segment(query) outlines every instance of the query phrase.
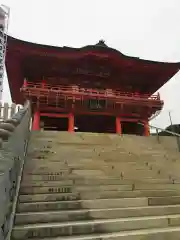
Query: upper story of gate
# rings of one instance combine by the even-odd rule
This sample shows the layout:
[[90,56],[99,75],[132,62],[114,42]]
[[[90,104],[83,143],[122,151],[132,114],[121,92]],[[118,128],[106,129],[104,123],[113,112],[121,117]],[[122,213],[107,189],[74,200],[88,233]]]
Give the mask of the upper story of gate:
[[[149,98],[163,85],[172,77],[177,73],[180,67],[180,63],[158,62],[140,59],[141,58],[127,56],[117,50],[107,46],[103,40],[100,40],[97,44],[85,46],[81,48],[61,47],[50,46],[32,43],[24,41],[8,36],[7,45],[6,66],[9,83],[12,99],[15,103],[23,103],[23,95],[20,91],[24,83],[24,79],[32,85],[36,86],[40,83],[45,83],[49,86],[58,86],[62,89],[77,89],[82,92],[93,92],[110,95],[121,95],[126,96],[131,95]],[[158,100],[159,96],[154,96]]]

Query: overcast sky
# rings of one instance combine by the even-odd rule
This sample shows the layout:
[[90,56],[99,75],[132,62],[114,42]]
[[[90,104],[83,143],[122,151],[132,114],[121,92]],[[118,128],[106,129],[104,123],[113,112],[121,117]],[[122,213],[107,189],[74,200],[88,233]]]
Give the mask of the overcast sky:
[[[115,48],[128,55],[151,60],[175,62],[180,60],[180,0],[50,0],[0,0],[0,2],[10,7],[9,35],[28,41],[45,44],[61,46],[65,45],[67,46],[80,47],[85,45],[98,43],[99,39],[104,39],[108,46]],[[166,127],[169,123],[168,111],[171,111],[172,119],[173,123],[180,123],[180,112],[179,108],[180,98],[180,72],[164,86],[160,90],[161,97],[165,102],[164,110],[159,117],[152,122],[157,126]],[[7,79],[5,77],[3,100],[10,101],[10,98]]]

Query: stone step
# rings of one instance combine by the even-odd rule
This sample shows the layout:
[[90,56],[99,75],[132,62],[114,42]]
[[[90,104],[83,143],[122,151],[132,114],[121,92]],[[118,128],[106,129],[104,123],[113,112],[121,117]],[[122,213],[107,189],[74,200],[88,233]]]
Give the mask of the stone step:
[[52,160],[46,159],[28,160],[25,165],[25,168],[38,168],[47,166],[49,167],[53,166],[54,167],[68,168],[67,167],[83,169],[86,168],[90,168],[95,169],[98,167],[110,167],[114,165],[120,168],[122,167],[128,169],[128,165],[129,167],[133,167],[141,170],[145,169],[147,165],[145,161],[139,161],[141,162],[136,161],[132,162],[132,160],[130,161],[120,161],[116,162],[112,160],[108,162],[103,159],[97,157],[95,158],[92,157],[88,159],[87,157],[79,158],[77,161],[73,159],[75,158],[67,158],[69,159],[65,162],[61,160],[60,162],[57,155],[57,159],[50,159]]
[[[51,164],[31,166],[25,166],[24,170],[25,172],[40,171],[40,172],[47,171],[52,171],[56,170],[62,171],[62,170],[66,171],[81,170],[97,170],[97,169],[105,171],[110,171],[116,168],[117,169],[121,172],[136,172],[134,171],[142,172],[146,171],[147,172],[152,172],[145,164],[142,166],[133,166],[127,164],[127,166],[115,165],[116,164],[107,165],[103,163],[100,163],[93,166],[92,164],[82,164],[82,166],[78,165],[69,165],[63,166],[60,164],[53,164],[53,163]],[[129,170],[129,168],[132,168],[132,170]],[[156,172],[155,169],[154,172]]]
[[[109,157],[111,152],[112,153],[112,157],[117,156],[119,152],[120,153],[119,158],[121,160],[123,156],[127,155],[127,157],[131,157],[138,158],[142,157],[147,156],[152,159],[152,156],[157,156],[164,157],[164,153],[161,149],[155,150],[153,149],[149,150],[141,149],[141,155],[139,151],[139,150],[134,149],[121,145],[111,145],[109,146],[105,144],[97,145],[95,143],[91,144],[85,143],[78,144],[72,143],[67,143],[64,142],[60,143],[54,143],[50,145],[45,143],[40,144],[36,142],[36,145],[29,147],[28,152],[29,153],[31,154],[36,153],[46,154],[57,153],[61,153],[63,154],[59,156],[64,156],[64,153],[66,153],[70,156],[71,156],[69,150],[72,150],[72,152],[77,154],[78,155],[80,154],[79,151],[82,151],[82,154],[88,153],[92,152],[91,153],[99,156],[100,152],[100,156],[104,156],[105,152],[109,154]],[[106,155],[104,159],[108,158],[107,157]]]
[[[90,170],[72,170],[72,174],[74,174],[80,177],[80,176],[85,178],[96,177],[102,178],[106,176],[113,176],[117,178],[123,176],[124,178],[128,178],[132,177],[137,178],[161,178],[169,178],[168,174],[161,173],[161,171],[159,175],[158,171],[151,171],[153,170],[143,172],[136,170],[130,172],[120,171],[112,169],[94,170],[88,169]],[[25,175],[59,175],[65,177],[67,177],[71,172],[71,170],[62,170],[57,171],[50,169],[51,170],[45,169],[43,170],[34,170],[33,172],[28,170],[27,172],[26,170],[22,173]]]
[[50,186],[59,187],[65,186],[67,185],[72,186],[78,183],[75,183],[75,179],[74,181],[72,180],[62,180],[60,181],[23,181],[21,185],[21,188],[28,187],[52,187]]
[[124,191],[119,191],[113,190],[115,191],[85,191],[80,193],[73,191],[75,192],[69,193],[54,193],[36,194],[20,195],[19,197],[19,201],[22,202],[33,202],[56,201],[57,201],[77,200],[82,199],[82,200],[89,199],[105,199],[110,198],[108,199],[115,198],[125,198],[146,197],[167,197],[176,196],[180,195],[180,190],[179,192],[174,190],[144,190]]
[[[40,160],[45,162],[49,161],[53,163],[59,162],[60,157],[62,160],[63,158],[62,162],[67,159],[67,163],[71,164],[72,163],[81,163],[86,159],[90,159],[98,163],[93,163],[96,164],[102,162],[102,163],[113,164],[117,164],[122,165],[126,163],[132,166],[132,162],[136,163],[137,166],[142,166],[146,164],[148,161],[149,165],[151,163],[156,163],[156,161],[155,156],[153,159],[151,155],[142,157],[132,156],[128,155],[128,153],[123,153],[117,152],[116,156],[115,153],[113,156],[112,152],[100,153],[92,153],[92,151],[87,153],[83,153],[82,150],[78,150],[81,151],[77,153],[72,151],[72,149],[70,149],[62,154],[62,152],[54,154],[49,155],[45,154],[40,154],[39,152],[30,154],[29,153],[28,158],[25,162],[29,164],[32,160],[33,159],[37,161]],[[106,163],[106,159],[110,159],[112,161],[107,162]],[[119,159],[119,155],[123,155],[123,157]],[[167,163],[167,160],[165,159],[162,161]],[[71,155],[68,153],[71,152]],[[170,166],[170,161],[169,164]]]
[[[30,158],[26,161],[30,161],[30,159],[35,159],[46,160],[51,159],[52,162],[59,160],[61,158],[62,160],[67,159],[71,159],[72,162],[74,159],[74,163],[77,160],[88,158],[95,159],[99,158],[97,153],[92,153],[92,151],[87,153],[81,153],[76,154],[76,153],[72,151],[71,156],[69,152],[71,152],[71,148],[70,150],[69,148],[68,152],[67,152],[61,153],[61,151],[55,154],[47,155],[49,154],[43,154],[37,151],[38,152],[33,152],[28,154],[28,158]],[[82,151],[80,150],[79,150],[80,152]]]
[[89,215],[89,214],[88,210],[74,210],[70,211],[63,210],[65,211],[60,210],[62,211],[55,211],[37,212],[17,213],[15,219],[15,224],[18,225],[30,224],[41,223],[56,222],[71,221],[75,221],[91,219]]
[[167,205],[174,204],[180,204],[180,196],[171,196],[167,197],[152,197],[148,198],[148,204],[152,206],[155,205],[165,205],[169,204]]
[[[92,155],[101,156],[106,157],[103,159],[107,159],[107,156],[104,154],[108,154],[110,158],[110,153],[112,153],[112,159],[116,159],[113,157],[117,157],[119,152],[120,153],[119,158],[119,160],[123,160],[123,155],[127,155],[127,157],[141,158],[142,159],[147,156],[152,159],[152,156],[159,156],[163,158],[164,156],[162,150],[154,151],[153,150],[146,151],[142,149],[141,154],[140,154],[139,150],[137,151],[133,149],[128,148],[124,145],[110,145],[110,146],[103,144],[99,145],[94,143],[93,144],[83,143],[79,144],[73,143],[59,143],[49,146],[45,144],[47,143],[41,144],[36,143],[36,146],[32,146],[28,149],[28,153],[31,155],[35,154],[51,154],[58,153],[60,157],[66,156],[63,154],[68,154],[69,158],[71,156],[69,151],[72,150],[72,153],[82,156],[84,154],[89,153],[87,154],[92,153]],[[80,153],[79,151],[83,151],[82,152],[82,155]],[[73,159],[72,156],[71,159]]]
[[[143,165],[145,161],[141,161],[139,162],[135,159],[127,162],[122,159],[112,159],[109,155],[109,158],[107,157],[103,159],[104,158],[95,157],[97,158],[80,158],[76,161],[72,158],[66,158],[62,160],[62,157],[60,158],[57,157],[57,159],[37,159],[29,158],[29,160],[27,156],[28,161],[27,159],[26,162],[26,166],[31,166],[51,164],[56,164],[72,166],[82,166],[91,164],[93,165],[97,165],[101,163],[107,164],[108,165],[115,164],[119,166],[141,166]],[[125,152],[124,155],[129,154]],[[64,154],[68,154],[68,151],[67,153]]]
[[140,183],[155,184],[172,184],[177,182],[175,180],[170,178],[171,177],[167,178],[142,178],[126,177],[126,176],[121,180],[125,182],[124,183],[128,184],[129,182],[129,184],[132,183],[137,184],[135,183]]
[[76,192],[72,192],[74,193],[61,193],[39,194],[33,194],[23,195],[19,195],[19,202],[23,203],[23,202],[27,203],[28,202],[43,202],[60,201],[65,201],[76,200],[80,200],[80,194]]
[[[50,144],[45,142],[41,143],[37,142],[38,143],[34,143],[34,145],[29,146],[28,153],[32,154],[34,153],[38,153],[38,152],[43,154],[45,153],[49,154],[53,153],[62,152],[62,157],[64,153],[70,154],[68,151],[71,149],[73,153],[77,153],[79,156],[79,150],[82,150],[82,154],[87,153],[97,154],[102,156],[106,153],[108,153],[112,152],[113,155],[118,155],[118,153],[122,154],[127,153],[127,155],[131,157],[132,156],[136,157],[136,158],[140,156],[159,156],[163,157],[165,152],[162,151],[162,149],[157,149],[145,150],[146,145],[145,144],[144,149],[141,149],[141,155],[139,151],[140,150],[130,148],[125,145],[116,144],[114,145],[101,144],[91,143],[89,144],[84,142],[80,143],[76,143],[58,142],[54,142]],[[119,159],[121,160],[122,156],[120,155]]]
[[19,212],[31,212],[56,210],[77,209],[89,209],[94,208],[92,209],[105,208],[115,208],[143,206],[148,206],[148,198],[144,197],[140,197],[142,198],[119,198],[111,199],[111,201],[108,200],[110,199],[102,199],[84,200],[64,201],[44,202],[35,202],[23,203],[19,203],[17,210]]
[[120,208],[98,209],[86,209],[63,211],[57,211],[37,212],[33,212],[17,213],[15,219],[15,224],[20,224],[18,225],[27,224],[43,223],[54,222],[60,222],[85,220],[98,219],[111,219],[120,218],[135,217],[152,216],[171,215],[176,214],[180,214],[180,205],[167,205],[165,206],[154,206],[138,207]]
[[168,183],[166,184],[154,183],[142,182],[144,183],[136,182],[132,184],[123,184],[117,185],[119,184],[113,185],[115,184],[107,185],[82,185],[76,186],[76,185],[56,186],[50,186],[34,187],[22,186],[20,189],[20,194],[32,194],[51,193],[70,193],[75,191],[76,192],[81,192],[81,193],[90,191],[110,191],[114,190],[119,191],[128,190],[126,191],[135,190],[175,190],[180,191],[180,184],[172,184]]
[[[101,185],[102,184],[107,181],[109,180],[113,182],[114,181],[118,181],[122,179],[121,173],[119,173],[119,176],[107,175],[103,175],[97,176],[99,175],[91,176],[85,176],[85,177],[77,175],[78,174],[73,173],[69,173],[65,174],[61,172],[55,172],[57,173],[42,174],[38,174],[32,173],[28,174],[24,174],[22,179],[24,180],[22,181],[53,181],[72,180],[80,180],[84,179],[86,181],[99,181]],[[167,176],[163,176],[159,175],[157,177],[151,176],[146,176],[142,178],[141,176],[137,176],[136,178],[134,176],[130,175],[129,176],[125,176],[122,178],[126,180],[132,179],[137,179],[141,180],[146,179],[150,181],[152,180],[150,179],[162,179],[162,181],[165,180],[165,181],[169,179],[171,180],[171,176],[165,175]]]
[[[56,157],[57,158],[52,161],[57,161],[58,160],[62,162],[66,160],[73,163],[74,159],[70,153],[70,150],[72,154],[76,156],[80,156],[81,157],[77,160],[79,161],[83,160],[83,156],[85,160],[86,159],[93,158],[97,158],[97,161],[104,161],[107,159],[112,160],[110,161],[108,162],[114,161],[117,163],[124,162],[124,157],[132,161],[139,159],[143,159],[144,156],[142,157],[132,152],[130,153],[125,149],[120,149],[116,147],[116,149],[111,148],[107,148],[107,146],[105,146],[106,149],[101,148],[97,148],[91,145],[82,146],[72,145],[66,146],[68,145],[60,145],[62,146],[53,147],[50,149],[51,150],[39,147],[33,148],[29,152],[28,158],[27,159],[32,159],[37,160],[40,158],[36,158],[37,155],[43,155],[43,156],[47,155],[52,156],[50,155],[55,155]],[[159,152],[159,154],[154,153],[151,151],[150,153],[146,153],[146,154],[148,158],[153,160],[152,155],[150,155],[150,154],[161,156]],[[118,156],[121,156],[117,162],[118,152],[120,155]],[[40,159],[42,160],[46,161],[46,159]],[[33,156],[33,158],[30,158],[30,156]]]
[[[96,164],[90,163],[85,163],[77,164],[79,163],[74,164],[68,163],[67,164],[56,162],[55,164],[53,161],[51,162],[40,164],[31,164],[33,163],[26,164],[24,170],[29,171],[40,170],[38,171],[47,170],[53,170],[57,168],[57,169],[64,170],[88,170],[92,170],[103,169],[101,170],[117,169],[120,171],[130,172],[135,170],[138,171],[142,172],[144,171],[148,172],[152,172],[151,167],[152,165],[154,172],[156,171],[155,167],[156,165],[155,164],[151,162],[152,163],[145,162],[136,164],[128,164],[128,162],[121,164],[114,164],[116,163],[107,164],[102,161],[96,162]],[[165,167],[168,169],[168,166]],[[93,160],[96,161],[98,160]]]
[[[75,166],[75,167],[80,166],[80,168],[82,164],[89,166],[88,165],[96,166],[102,163],[106,165],[109,165],[114,164],[120,166],[126,166],[126,164],[132,166],[144,166],[147,162],[152,163],[157,163],[155,157],[153,159],[151,155],[142,157],[132,156],[134,155],[129,155],[126,152],[122,153],[117,152],[117,156],[112,154],[112,152],[98,153],[93,153],[92,155],[92,151],[87,153],[81,153],[81,149],[80,152],[73,152],[71,148],[70,149],[63,153],[63,156],[61,151],[58,153],[52,155],[52,154],[48,156],[48,154],[40,154],[39,150],[37,153],[29,154],[27,159],[26,162],[27,166],[39,166],[47,163],[47,164],[51,163],[55,165],[59,163],[59,164],[63,165],[63,164]],[[165,159],[159,159],[164,162],[165,162],[170,165],[171,162],[167,163],[167,159],[163,158]],[[119,159],[118,154],[122,155],[122,158]],[[42,156],[46,158],[41,158],[38,156]],[[70,152],[71,150],[71,154],[70,156]],[[178,166],[178,161],[177,164]]]
[[[32,174],[34,173],[28,174],[23,174],[23,181],[32,181],[30,180],[37,181],[56,181],[65,179],[66,180],[70,180],[79,179],[79,176],[75,174],[70,173],[65,175],[63,175],[58,172],[54,173],[48,174]],[[100,178],[102,179],[101,175]],[[98,178],[97,176],[96,178]]]
[[67,140],[67,139],[72,141],[73,140],[77,141],[78,140],[84,141],[82,140],[86,139],[100,139],[104,141],[107,140],[112,139],[108,137],[111,134],[88,133],[82,132],[84,133],[77,132],[73,134],[72,134],[68,132],[63,131],[59,132],[55,131],[42,131],[44,132],[34,133],[33,131],[33,136],[31,136],[36,138],[34,139],[44,138],[42,139],[49,138],[61,140]]
[[91,169],[75,170],[71,169],[51,169],[46,168],[42,169],[36,169],[32,171],[30,170],[24,170],[23,173],[25,175],[35,174],[38,175],[55,175],[68,176],[70,173],[75,174],[77,175],[86,177],[91,176],[105,176],[105,172],[113,173],[111,172],[113,171],[105,171],[105,169],[102,170],[100,169],[93,170]]
[[[134,180],[138,179],[136,180],[151,179],[175,179],[176,177],[166,174],[146,174],[144,173],[143,175],[138,173],[138,172],[125,173],[121,172],[123,173],[114,173],[114,177],[120,177],[124,179],[136,179]],[[113,175],[113,171],[111,174]]]
[[[28,154],[28,159],[27,161],[31,159],[36,159],[47,160],[48,156],[49,158],[50,156],[52,161],[61,159],[63,161],[67,159],[71,160],[72,161],[77,159],[90,158],[100,158],[100,157],[102,153],[96,151],[92,151],[92,147],[89,146],[89,150],[87,147],[86,149],[80,148],[73,149],[72,146],[68,147],[69,148],[64,149],[64,146],[62,146],[58,148],[58,151],[56,148],[56,152],[48,152],[45,150],[40,150],[39,148],[33,149]],[[107,155],[110,156],[110,152],[108,152]],[[71,155],[70,153],[71,151]]]
[[103,178],[109,177],[120,178],[121,176],[126,177],[134,177],[132,176],[139,178],[168,178],[173,174],[169,174],[164,171],[157,172],[159,171],[154,169],[150,171],[146,171],[142,172],[139,170],[134,169],[134,170],[129,172],[122,169],[121,170],[108,168],[100,169],[97,168],[96,170],[90,169],[53,169],[55,170],[51,169],[45,168],[47,169],[35,169],[31,171],[32,170],[24,170],[23,174],[26,175],[57,175],[58,172],[60,176],[68,177],[71,174],[73,174],[80,177],[87,178],[95,178],[93,177],[99,178]]
[[71,180],[49,181],[36,181],[32,180],[30,181],[26,181],[24,180],[21,185],[21,187],[39,187],[56,186],[54,187],[60,186],[71,185],[75,186],[84,185],[119,185],[132,184],[137,182],[144,183],[142,182],[149,183],[165,183],[163,184],[170,183],[174,183],[174,180],[170,179],[153,179],[149,178],[141,179],[132,179],[128,178],[130,179],[79,179]]
[[39,139],[38,141],[34,139],[34,143],[30,145],[30,146],[29,150],[32,151],[33,149],[37,150],[38,148],[46,150],[50,150],[55,149],[57,150],[65,148],[65,150],[71,147],[74,151],[77,147],[77,149],[87,149],[89,150],[90,148],[94,150],[103,150],[107,151],[114,150],[118,147],[119,150],[126,150],[127,152],[127,148],[124,143],[123,145],[115,144],[109,145],[108,143],[94,142],[81,141],[77,142],[67,141],[61,141],[54,139],[55,140],[49,139],[46,140],[48,141],[44,141]]
[[[30,158],[29,160],[26,160],[26,165],[24,165],[28,167],[33,166],[38,166],[51,165],[49,164],[64,166],[77,167],[90,166],[88,165],[94,166],[98,166],[103,163],[104,164],[108,166],[111,165],[115,164],[117,166],[125,167],[130,166],[137,167],[135,166],[142,167],[143,167],[147,161],[142,161],[138,162],[135,158],[135,157],[130,161],[123,161],[123,159],[114,159],[110,158],[111,155],[110,154],[109,159],[106,155],[106,158],[102,158],[98,157],[94,158],[93,157],[89,158],[85,157],[85,158],[80,157],[78,160],[74,160],[74,158],[64,158],[66,159],[62,160],[62,155],[60,159],[57,156],[57,159],[34,159]],[[128,153],[124,153],[125,155]],[[109,153],[105,154],[107,155]],[[66,155],[68,154],[67,152]]]
[[[99,240],[101,239],[106,240],[104,239],[111,240],[159,240],[171,240],[169,239],[175,240],[179,240],[180,231],[180,227],[167,227],[165,228],[157,228],[145,229],[129,231],[124,231],[113,233],[106,233],[102,234],[102,233],[90,235],[89,234],[69,237],[70,236],[63,236],[63,240]],[[52,238],[54,237],[49,238],[43,237],[44,240],[62,240],[62,237],[58,237]],[[36,238],[37,240],[41,240],[43,238]]]
[[117,144],[108,145],[108,143],[101,143],[89,142],[89,143],[84,141],[80,142],[74,142],[60,141],[56,141],[55,139],[55,141],[47,143],[48,142],[44,142],[40,143],[39,141],[32,145],[31,144],[31,149],[28,150],[32,151],[33,149],[36,150],[41,149],[45,151],[50,151],[54,150],[58,151],[60,149],[64,150],[61,152],[63,153],[69,149],[71,148],[75,153],[77,150],[81,149],[84,151],[91,151],[89,150],[96,152],[106,152],[115,151],[119,150],[119,152],[129,152],[129,148],[128,150],[125,145],[121,145]]
[[177,183],[173,184],[151,184],[139,183],[135,183],[134,186],[134,188],[132,189],[137,190],[146,190],[150,189],[159,190],[178,190],[179,192],[180,188],[180,184]]
[[[54,142],[67,142],[74,143],[74,142],[78,144],[79,143],[87,142],[88,143],[95,143],[93,142],[100,143],[107,143],[112,142],[112,137],[111,139],[107,133],[106,135],[100,134],[97,135],[94,133],[90,135],[87,135],[87,133],[76,133],[72,135],[72,134],[67,135],[66,133],[63,134],[60,132],[56,134],[54,133],[50,133],[46,131],[45,131],[40,135],[36,135],[32,137],[35,138],[36,142],[37,140],[41,141],[42,140],[47,141],[51,140]],[[119,141],[121,140],[120,138]]]
[[[77,165],[73,167],[66,165],[62,166],[61,164],[53,164],[39,165],[39,164],[35,166],[25,166],[24,170],[28,172],[29,171],[37,171],[50,170],[54,170],[59,169],[60,171],[63,170],[93,170],[102,169],[108,170],[109,168],[112,169],[112,167],[111,165],[107,165],[103,163],[103,166],[102,163],[100,163],[93,166],[92,164],[85,164],[81,166],[79,165]],[[139,169],[136,170],[146,170],[145,166],[143,169],[143,167]],[[135,167],[134,169],[136,169]]]
[[128,190],[133,190],[133,185],[131,184],[125,185],[121,184],[123,185],[92,185],[90,186],[86,185],[82,186],[84,185],[79,186],[69,185],[57,187],[21,187],[20,190],[20,194],[33,194],[50,193],[69,193],[74,191],[78,192],[89,191],[106,191],[113,190],[120,191],[125,190],[130,191]]
[[72,170],[67,168],[66,169],[56,168],[57,169],[53,168],[43,167],[44,168],[30,169],[24,169],[23,173],[24,175],[29,174],[40,174],[38,175],[44,174],[48,174],[56,172],[60,174],[58,175],[66,175],[70,173],[71,171],[72,173]]
[[129,175],[134,174],[138,176],[138,175],[143,177],[144,176],[150,176],[152,177],[155,176],[153,177],[158,176],[166,176],[168,175],[163,172],[156,169],[151,169],[153,170],[147,169],[140,170],[132,169],[119,169],[115,167],[114,169],[111,169],[111,171],[122,173],[124,175]]
[[[101,158],[101,154],[99,157],[99,152],[96,152],[96,156],[94,159],[93,156],[89,157],[82,157],[82,154],[81,156],[78,160],[74,160],[74,158],[70,155],[69,151],[72,150],[71,148],[67,150],[67,151],[63,153],[63,158],[61,153],[59,157],[58,154],[56,154],[57,158],[55,159],[41,159],[31,158],[28,156],[26,160],[26,164],[27,166],[32,165],[40,165],[52,163],[55,164],[66,164],[76,166],[84,164],[87,164],[98,165],[98,164],[103,162],[105,164],[109,165],[114,163],[115,164],[119,165],[126,166],[126,160],[125,162],[123,158],[119,159],[113,157],[111,150],[110,152],[104,152],[105,155],[106,153],[106,157],[105,158]],[[143,164],[145,161],[146,160],[138,162],[137,159],[139,159],[139,157],[137,158],[136,156],[130,155],[129,156],[128,152],[123,152],[125,153],[120,153],[124,156],[123,157],[128,155],[129,157],[131,156],[132,157],[131,161],[128,161],[127,164],[128,165],[138,166]],[[92,151],[92,148],[91,150],[89,153],[93,152]],[[79,149],[77,153],[79,153],[80,150]],[[120,151],[117,151],[117,155],[119,152]],[[62,153],[62,151],[59,152]],[[72,153],[74,153],[73,150]],[[100,154],[102,153],[101,151]],[[68,159],[67,157],[68,154]]]
[[18,240],[31,238],[36,237],[44,238],[47,237],[68,236],[75,235],[101,233],[110,233],[122,231],[135,230],[155,228],[166,228],[169,226],[176,226],[180,220],[180,215],[168,215],[164,216],[160,216],[136,217],[116,219],[100,220],[81,221],[75,222],[55,223],[32,224],[21,226],[14,226],[12,234],[13,239],[17,239]]

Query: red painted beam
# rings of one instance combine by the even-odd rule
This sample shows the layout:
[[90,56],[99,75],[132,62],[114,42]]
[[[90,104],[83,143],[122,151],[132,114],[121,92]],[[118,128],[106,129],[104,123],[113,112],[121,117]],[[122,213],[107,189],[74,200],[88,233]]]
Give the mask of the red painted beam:
[[121,122],[138,122],[139,120],[139,118],[134,119],[130,118],[121,118]]
[[[102,116],[100,115],[109,116],[114,116],[115,118],[115,113],[107,112],[97,112],[81,111],[77,111],[79,110],[75,111],[75,115],[77,116],[78,115],[92,115],[99,116],[97,115]],[[41,113],[41,116],[55,117],[60,118],[67,118],[69,115],[65,113],[66,114],[62,113]],[[138,117],[134,119],[131,118],[123,117],[122,116],[125,116],[125,114],[121,114],[121,123],[122,122],[135,122],[139,121],[139,115],[133,114],[128,116],[133,117]],[[42,109],[45,111],[46,111],[50,110],[48,111],[56,110],[56,111],[59,109],[50,107],[46,107]],[[60,111],[64,110],[60,108],[59,111]]]
[[[46,114],[46,115],[41,115],[42,116],[47,116],[47,115],[48,114],[54,114],[54,113],[50,113],[52,111],[57,111],[60,113],[55,113],[57,115],[58,114],[63,115],[67,117],[69,115],[66,113],[61,113],[64,112],[70,112],[71,110],[72,109],[68,109],[56,107],[42,106],[40,105],[41,112],[50,112],[48,113],[41,113],[42,114]],[[75,115],[97,115],[112,116],[116,116],[117,114],[117,112],[116,111],[112,112],[107,110],[107,112],[92,112],[87,110],[81,109],[74,109]],[[127,116],[132,117],[137,117],[139,120],[139,114],[133,114],[133,113],[128,115],[124,113],[121,113],[120,115],[121,117],[121,121],[125,121],[129,119]],[[126,118],[122,118],[123,116]],[[134,119],[131,120],[135,121]],[[52,115],[51,115],[52,117],[54,116]]]
[[52,117],[57,118],[68,118],[68,114],[56,113],[40,113],[40,116]]

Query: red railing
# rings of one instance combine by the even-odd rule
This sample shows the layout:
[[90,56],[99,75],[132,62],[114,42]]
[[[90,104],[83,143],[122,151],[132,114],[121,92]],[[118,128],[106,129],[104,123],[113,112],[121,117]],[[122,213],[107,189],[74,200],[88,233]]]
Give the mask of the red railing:
[[32,92],[32,90],[35,90],[35,92],[40,92],[45,94],[54,92],[56,95],[67,94],[86,96],[86,95],[94,97],[115,98],[117,99],[122,97],[127,98],[137,98],[149,100],[159,100],[160,102],[160,98],[159,94],[154,94],[150,96],[150,94],[143,94],[128,92],[124,92],[118,89],[114,90],[110,89],[95,89],[79,87],[78,85],[67,85],[69,86],[61,85],[52,85],[44,83],[37,83],[27,82],[22,86],[22,91],[25,91]]

